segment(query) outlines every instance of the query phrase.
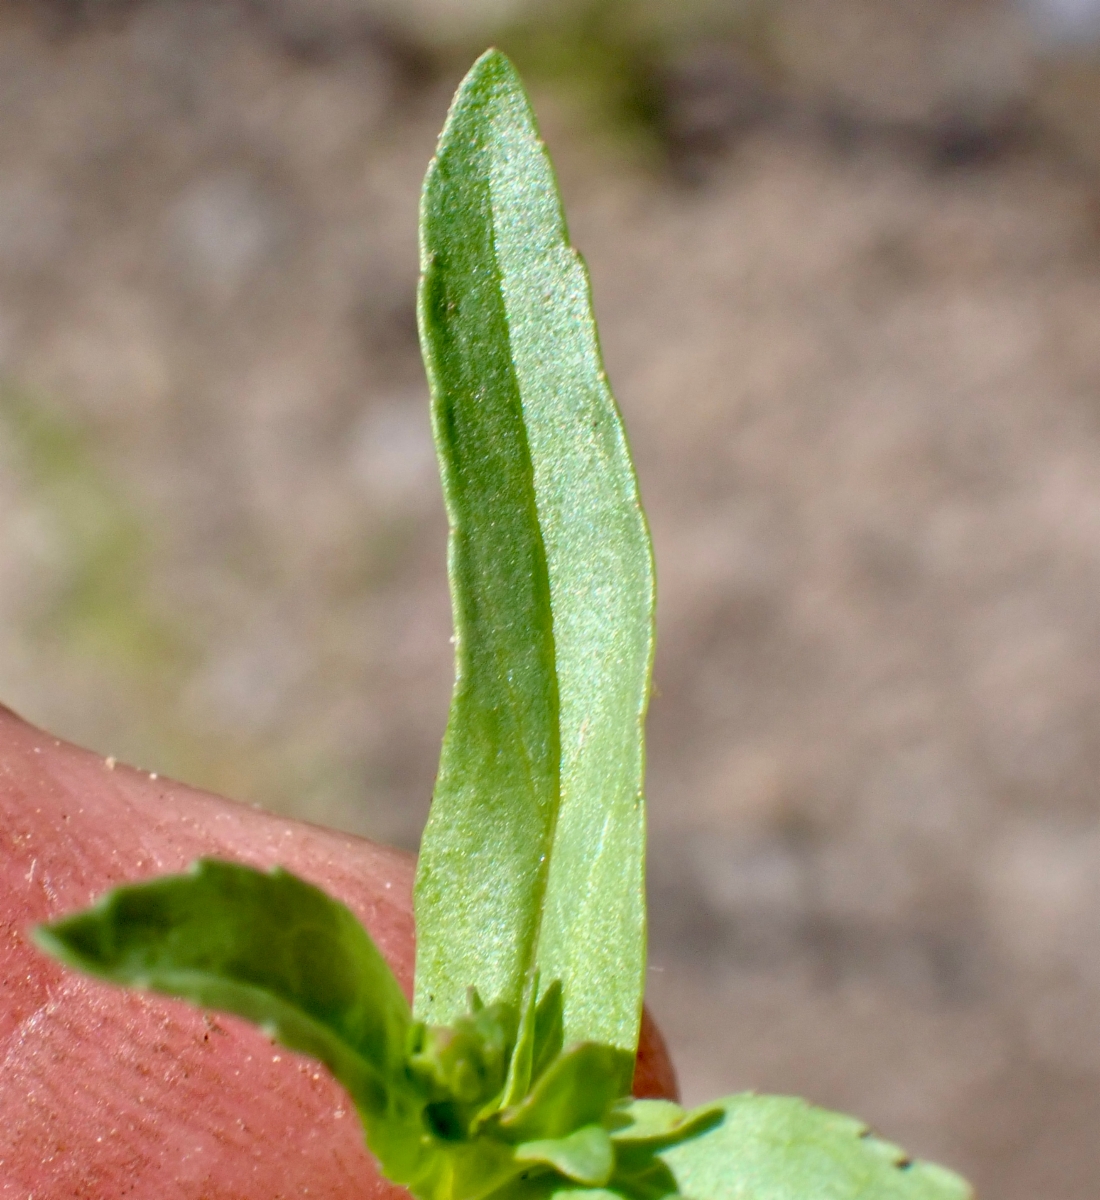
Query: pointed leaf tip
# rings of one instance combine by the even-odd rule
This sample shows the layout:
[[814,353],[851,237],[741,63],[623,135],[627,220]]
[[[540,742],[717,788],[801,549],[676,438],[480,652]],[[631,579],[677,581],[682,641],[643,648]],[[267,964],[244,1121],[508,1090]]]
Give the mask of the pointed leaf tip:
[[451,576],[456,632],[456,687],[437,789],[422,848],[417,888],[418,955],[415,1011],[423,1018],[447,1023],[459,1014],[465,987],[476,981],[490,997],[520,1006],[525,973],[536,964],[544,981],[562,980],[564,1042],[598,1041],[633,1054],[638,1039],[645,960],[643,730],[652,659],[653,575],[649,538],[623,426],[602,365],[586,268],[570,242],[552,168],[521,82],[505,55],[490,50],[473,66],[457,93],[425,183],[422,203],[420,328],[452,535]]

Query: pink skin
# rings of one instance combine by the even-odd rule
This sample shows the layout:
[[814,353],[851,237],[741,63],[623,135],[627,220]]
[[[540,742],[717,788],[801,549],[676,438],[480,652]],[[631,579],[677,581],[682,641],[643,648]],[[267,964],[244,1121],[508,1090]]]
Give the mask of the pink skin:
[[[178,1001],[116,989],[69,972],[42,956],[26,938],[31,924],[84,907],[111,886],[185,868],[195,857],[214,855],[265,868],[279,863],[343,900],[362,920],[408,991],[413,973],[412,857],[370,842],[266,814],[105,760],[40,732],[0,706],[0,1200],[115,1200],[127,1196],[149,1200],[384,1200],[408,1195],[380,1178],[363,1144],[358,1122],[346,1096],[322,1068],[271,1043],[259,1030],[233,1018],[206,1014]],[[635,1079],[637,1095],[676,1096],[676,1084],[665,1046],[647,1014]]]

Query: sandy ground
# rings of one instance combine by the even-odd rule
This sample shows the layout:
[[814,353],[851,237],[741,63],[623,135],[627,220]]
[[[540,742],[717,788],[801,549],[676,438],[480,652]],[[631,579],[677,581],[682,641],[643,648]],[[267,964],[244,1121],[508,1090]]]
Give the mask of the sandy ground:
[[[708,44],[669,59],[666,169],[633,156],[566,94],[538,93],[576,236],[591,265],[608,366],[630,429],[658,553],[660,646],[650,730],[652,1001],[672,1040],[690,1099],[741,1088],[793,1091],[861,1114],[914,1152],[947,1160],[1000,1200],[1092,1200],[1100,1157],[1100,824],[1100,205],[1088,126],[1089,72],[1039,70],[999,8],[929,5],[922,21],[857,4],[790,5],[782,73]],[[112,4],[72,22],[57,5],[11,6],[0,13],[0,563],[0,697],[32,719],[99,750],[273,807],[412,847],[426,811],[450,685],[444,538],[413,319],[416,193],[455,78],[361,21],[322,27],[307,5]]]

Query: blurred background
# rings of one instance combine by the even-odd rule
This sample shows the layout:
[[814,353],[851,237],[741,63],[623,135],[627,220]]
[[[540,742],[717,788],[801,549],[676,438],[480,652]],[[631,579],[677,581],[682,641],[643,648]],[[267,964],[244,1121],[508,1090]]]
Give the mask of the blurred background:
[[451,681],[445,540],[414,321],[417,192],[454,84],[489,41],[511,52],[528,78],[560,173],[574,235],[591,266],[608,367],[631,433],[659,559],[660,647],[650,725],[652,1004],[670,1037],[690,1100],[742,1088],[790,1091],[860,1114],[917,1153],[949,1161],[999,1200],[1094,1200],[1100,1161],[1100,1],[723,0],[4,0],[0,20],[0,699],[56,733],[148,768],[279,810],[414,848],[428,804]]

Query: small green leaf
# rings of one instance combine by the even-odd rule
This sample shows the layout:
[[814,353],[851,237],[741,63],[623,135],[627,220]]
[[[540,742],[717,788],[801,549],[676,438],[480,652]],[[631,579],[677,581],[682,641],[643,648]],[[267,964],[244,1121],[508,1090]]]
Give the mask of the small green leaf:
[[561,980],[555,980],[545,991],[539,1001],[535,1016],[534,1044],[532,1054],[531,1080],[536,1082],[562,1051],[564,1039]]
[[366,1112],[385,1111],[390,1091],[406,1089],[403,1058],[409,1018],[407,1002],[387,963],[353,914],[323,892],[277,867],[269,874],[235,864],[202,859],[187,874],[114,890],[89,910],[36,930],[38,945],[66,963],[110,981],[182,997],[202,1006],[233,1012],[266,1027],[288,1047],[308,1053],[326,1063]]
[[629,1100],[616,1104],[611,1115],[611,1137],[617,1145],[647,1144],[651,1146],[679,1140],[721,1120],[724,1110],[720,1103],[705,1105],[687,1112],[678,1104],[665,1100]]
[[529,972],[514,1048],[508,1070],[508,1077],[500,1102],[500,1107],[509,1107],[520,1102],[529,1090],[533,1079],[532,1075],[537,1034],[539,1007],[537,1001],[539,986],[539,974],[536,968]]
[[725,1119],[697,1134],[655,1155],[669,1170],[679,1191],[695,1200],[866,1200],[973,1200],[968,1184],[952,1172],[931,1164],[910,1161],[898,1148],[869,1135],[865,1126],[855,1119],[815,1108],[796,1098],[745,1094],[723,1100]]
[[489,1138],[478,1138],[474,1140],[449,1144],[436,1142],[424,1147],[419,1173],[398,1177],[386,1172],[391,1181],[404,1184],[420,1200],[479,1200],[494,1195],[516,1178],[523,1166],[515,1162],[513,1149]]
[[[422,204],[420,326],[451,531],[450,562],[456,638],[456,686],[432,812],[423,842],[416,890],[418,941],[415,1012],[422,1018],[447,1024],[458,1015],[465,986],[476,981],[488,997],[520,1005],[526,972],[537,964],[544,980],[563,982],[565,1042],[600,1041],[633,1054],[637,1043],[644,970],[642,731],[652,656],[653,576],[649,541],[623,430],[601,363],[585,267],[568,240],[553,173],[522,87],[508,59],[493,50],[479,59],[458,91],[425,184]],[[629,1087],[629,1059],[625,1060],[621,1091]]]
[[521,1104],[500,1114],[499,1129],[505,1138],[514,1143],[561,1138],[586,1125],[603,1122],[611,1106],[620,1095],[618,1082],[622,1068],[623,1052],[611,1047],[583,1042],[560,1055],[547,1069]]
[[[484,1200],[677,1200],[668,1170],[660,1163],[666,1184],[664,1191],[638,1190],[632,1180],[624,1188],[619,1186],[614,1177],[605,1186],[582,1183],[570,1178],[549,1162],[534,1160],[528,1163],[517,1161],[518,1174],[487,1196]],[[547,1143],[557,1146],[565,1138]]]
[[602,1186],[610,1180],[614,1163],[614,1152],[608,1132],[601,1125],[587,1125],[562,1138],[533,1141],[518,1145],[515,1149],[516,1161],[548,1164],[571,1180],[592,1186]]
[[547,1171],[537,1173],[529,1172],[511,1181],[503,1187],[491,1193],[485,1200],[678,1200],[675,1196],[666,1195],[654,1198],[627,1193],[609,1188],[591,1186],[569,1181],[558,1173]]

